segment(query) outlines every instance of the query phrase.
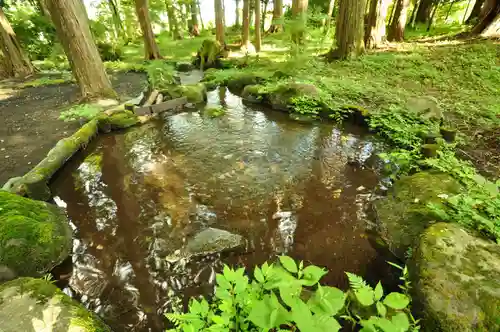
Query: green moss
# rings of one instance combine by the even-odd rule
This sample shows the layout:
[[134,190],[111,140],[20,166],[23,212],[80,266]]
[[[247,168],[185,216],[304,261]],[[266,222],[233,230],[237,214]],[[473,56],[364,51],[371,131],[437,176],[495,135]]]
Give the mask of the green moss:
[[273,108],[279,110],[289,111],[292,107],[294,103],[294,99],[303,96],[310,98],[314,98],[318,96],[319,92],[317,88],[313,85],[309,84],[295,83],[281,83],[274,86],[267,86],[266,88],[269,95],[269,100]]
[[198,60],[201,71],[202,70],[213,67],[218,67],[218,59],[224,57],[222,45],[218,41],[210,39],[207,39],[202,42],[202,45],[198,52]]
[[69,254],[71,250],[71,231],[65,215],[56,207],[46,203],[32,200],[0,190],[0,264],[8,267],[18,275],[25,276],[39,276],[48,271],[56,265],[62,262]]
[[183,96],[187,97],[189,103],[201,103],[207,101],[207,94],[206,89],[204,84],[194,84],[192,85],[175,85],[161,91],[162,94],[170,96],[171,99],[178,98],[183,97]]
[[265,93],[262,85],[248,85],[246,86],[245,86],[241,95],[244,99],[252,102],[256,102],[259,103],[267,101],[267,94]]
[[203,114],[213,118],[218,117],[225,115],[226,112],[224,108],[222,107],[208,107],[203,110]]
[[244,88],[249,85],[255,85],[263,82],[263,78],[257,75],[249,73],[242,73],[240,74],[235,76],[228,79],[227,86],[230,91],[235,94],[241,94]]
[[109,128],[113,130],[120,129],[125,129],[135,125],[139,123],[137,116],[133,113],[128,111],[123,111],[119,112],[115,112],[110,115],[103,114],[98,117],[99,125],[102,129],[103,126],[109,126]]

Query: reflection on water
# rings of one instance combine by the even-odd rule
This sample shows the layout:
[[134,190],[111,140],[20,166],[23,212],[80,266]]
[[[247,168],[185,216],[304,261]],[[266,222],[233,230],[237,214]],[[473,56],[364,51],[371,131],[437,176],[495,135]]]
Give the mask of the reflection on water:
[[[389,267],[370,245],[365,233],[364,205],[377,183],[377,176],[371,168],[363,166],[373,157],[378,145],[372,138],[353,131],[342,131],[329,124],[303,125],[289,120],[285,114],[249,109],[241,103],[241,99],[224,90],[209,93],[209,103],[223,105],[228,111],[224,117],[212,119],[195,112],[178,114],[118,134],[99,137],[78,160],[74,160],[61,171],[52,186],[60,204],[66,205],[69,216],[75,227],[74,255],[68,265],[73,269],[66,291],[103,317],[115,331],[161,331],[165,329],[163,313],[172,307],[185,305],[188,296],[212,293],[216,273],[224,263],[251,266],[273,258],[275,254],[286,253],[297,259],[327,267],[331,271],[325,278],[326,283],[341,286],[347,285],[343,271],[358,273],[373,281],[387,276]],[[248,243],[245,252],[194,258],[174,256],[190,237],[208,226],[243,235]]]

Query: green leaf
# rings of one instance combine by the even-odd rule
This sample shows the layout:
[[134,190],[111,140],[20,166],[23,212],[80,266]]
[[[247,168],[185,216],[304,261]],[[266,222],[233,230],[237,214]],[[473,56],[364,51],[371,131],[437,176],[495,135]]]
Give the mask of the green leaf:
[[374,293],[374,299],[375,301],[379,301],[382,298],[383,294],[383,288],[380,282],[381,281],[379,281],[375,288]]
[[319,281],[322,277],[328,273],[328,271],[322,268],[312,265],[306,267],[303,271],[303,275],[302,279],[305,286],[312,286],[319,282]]
[[385,306],[381,302],[377,302],[376,305],[377,310],[378,314],[382,317],[385,317],[387,312],[387,310]]
[[[248,318],[251,322],[260,328],[267,330],[271,329],[272,327],[270,323],[270,317],[272,309],[269,305],[269,301],[264,299],[256,302],[253,306]],[[266,296],[269,297],[269,295]]]
[[262,274],[262,270],[258,267],[255,267],[254,272],[254,277],[259,283],[263,283],[265,282],[265,278],[263,272]]
[[283,285],[279,287],[279,293],[281,298],[285,304],[291,307],[295,304],[296,300],[300,298],[300,295],[302,290],[302,286],[296,281],[295,283],[291,283],[286,285]]
[[220,274],[216,274],[216,278],[218,286],[217,288],[221,288],[227,290],[231,289],[232,287],[231,285],[225,276],[225,275]]
[[373,304],[374,302],[374,291],[369,287],[363,287],[354,291],[356,297],[359,303],[364,306],[369,306]]
[[312,313],[306,304],[302,300],[298,299],[292,308],[292,317],[297,326],[301,331],[314,332],[316,331],[315,324]]
[[392,320],[393,325],[396,327],[399,332],[404,332],[408,330],[410,326],[410,324],[407,315],[403,312],[399,312],[393,316],[391,320]]
[[312,318],[314,318],[316,327],[317,327],[319,331],[321,331],[336,332],[340,330],[341,326],[336,319],[328,315],[316,315]]
[[310,310],[316,314],[321,314],[333,316],[337,314],[344,306],[346,297],[346,294],[339,289],[334,287],[324,286],[320,286],[313,296],[309,299],[308,304]]
[[280,256],[279,259],[281,263],[285,269],[292,273],[296,273],[299,271],[295,262],[291,257],[287,256]]
[[384,300],[383,303],[387,306],[393,309],[399,310],[407,307],[410,301],[408,297],[406,295],[399,293],[395,292],[391,292],[393,293],[388,294]]

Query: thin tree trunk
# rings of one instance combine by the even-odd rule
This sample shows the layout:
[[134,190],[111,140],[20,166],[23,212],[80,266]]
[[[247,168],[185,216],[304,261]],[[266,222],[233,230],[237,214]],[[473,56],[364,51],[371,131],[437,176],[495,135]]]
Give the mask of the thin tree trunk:
[[196,3],[197,7],[200,20],[200,22],[202,30],[205,30],[203,19],[201,12],[201,8],[199,0],[196,0]]
[[421,0],[421,1],[417,10],[415,21],[417,23],[424,23],[428,22],[429,18],[430,18],[431,12],[433,6],[434,0]]
[[64,49],[73,73],[80,87],[81,93],[84,98],[111,97],[117,97],[107,76],[101,59],[90,30],[87,14],[81,0],[46,0],[46,4],[49,11],[58,36]]
[[184,10],[183,17],[185,24],[186,30],[190,33],[192,29],[190,7],[188,3],[185,3],[184,6]]
[[253,26],[254,24],[254,10],[255,4],[254,6],[254,1],[250,0],[249,1],[249,26]]
[[409,4],[409,0],[397,0],[395,12],[393,20],[389,28],[388,36],[388,40],[393,41],[402,42],[404,39],[404,30],[406,22],[407,15],[407,11]]
[[393,5],[391,9],[391,13],[390,13],[388,26],[390,26],[391,25],[394,18],[395,11],[396,5],[396,3],[393,3]]
[[222,3],[222,0],[214,0],[214,4],[216,29],[216,39],[223,47],[225,39],[224,16],[224,15]]
[[248,48],[249,41],[250,13],[250,1],[252,0],[243,0],[243,10],[242,14],[243,18],[242,31],[242,47]]
[[2,67],[5,75],[11,77],[24,77],[33,74],[34,68],[29,60],[25,55],[18,41],[14,32],[1,7],[0,8],[0,49],[3,53],[3,58],[4,56]]
[[471,34],[480,34],[485,37],[490,36],[496,36],[500,34],[500,18],[497,16],[500,16],[500,0],[487,0],[483,7],[482,11],[480,15],[480,19],[476,25],[471,29]]
[[327,14],[328,15],[325,21],[325,33],[329,33],[327,32],[329,31],[331,26],[331,22],[333,14],[335,4],[335,0],[330,0]]
[[365,37],[364,39],[366,48],[375,48],[379,46],[386,41],[386,19],[389,5],[392,0],[371,0],[370,5],[370,10],[368,16],[367,23],[365,27]]
[[236,27],[240,27],[240,20],[241,22],[240,13],[240,1],[242,0],[235,0],[235,20],[236,18],[235,25]]
[[145,58],[151,60],[156,59],[160,59],[161,57],[158,46],[156,43],[154,35],[152,30],[148,7],[148,0],[135,0],[135,6],[138,19],[143,35],[145,51]]
[[36,2],[40,12],[42,13],[42,15],[46,17],[51,21],[50,14],[44,1],[46,0],[37,0]]
[[468,0],[466,8],[464,14],[462,21],[462,24],[464,24],[466,19],[466,16],[467,14],[472,0]]
[[340,0],[339,5],[339,14],[337,18],[335,36],[335,44],[327,55],[329,60],[340,59],[344,59],[362,54],[364,51],[363,33],[365,8],[366,4],[364,0]]
[[446,22],[448,19],[451,12],[452,8],[455,3],[456,2],[451,1],[447,12],[444,20]]
[[[295,21],[294,26],[292,33],[292,39],[295,44],[302,44],[306,28],[307,20],[307,16],[308,0],[292,0],[292,16]],[[359,0],[364,2],[366,0]]]
[[264,6],[262,14],[261,25],[261,30],[264,31],[265,27],[265,20],[267,12],[267,11],[269,0],[264,0]]
[[481,9],[485,1],[486,0],[476,0],[473,7],[471,12],[465,23],[468,24],[472,23],[474,20],[478,19],[481,12]]
[[166,5],[167,15],[169,23],[169,27],[171,35],[174,40],[179,40],[183,39],[183,37],[180,31],[179,25],[173,4],[171,0],[166,0],[165,3]]
[[124,31],[122,22],[119,13],[117,5],[114,0],[108,0],[108,4],[111,12],[112,13],[112,17],[115,30],[116,38],[120,38],[123,34],[122,32]]
[[414,7],[413,7],[411,15],[409,20],[407,24],[408,27],[414,28],[415,24],[416,13],[419,6],[419,0],[415,0]]
[[275,33],[283,31],[283,25],[281,21],[282,20],[283,12],[283,0],[274,0],[273,3],[273,13],[272,24],[269,30],[270,33]]
[[437,2],[434,7],[430,18],[428,24],[426,31],[429,32],[431,28],[434,18],[440,3],[440,0],[437,0]]
[[190,34],[193,36],[199,36],[200,33],[199,30],[198,15],[197,6],[194,2],[190,4],[191,16],[191,27]]
[[261,48],[261,22],[260,24],[261,17],[260,8],[261,10],[260,1],[261,0],[254,0],[255,2],[255,28],[254,26],[255,32],[255,38],[254,45],[257,53],[258,52],[259,52]]

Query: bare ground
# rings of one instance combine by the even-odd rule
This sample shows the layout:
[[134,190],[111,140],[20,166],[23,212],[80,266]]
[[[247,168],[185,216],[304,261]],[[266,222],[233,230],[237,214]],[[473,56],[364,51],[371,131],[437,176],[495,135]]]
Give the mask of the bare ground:
[[[61,111],[79,100],[79,90],[76,84],[67,83],[63,84],[19,89],[15,89],[17,81],[5,81],[0,83],[0,119],[1,123],[0,130],[0,187],[11,177],[23,175],[46,156],[47,152],[61,139],[70,135],[79,128],[79,124],[64,122],[58,119]],[[144,74],[138,73],[118,73],[111,76],[113,86],[123,101],[139,95],[143,87],[143,82],[146,78]]]

